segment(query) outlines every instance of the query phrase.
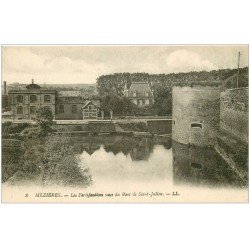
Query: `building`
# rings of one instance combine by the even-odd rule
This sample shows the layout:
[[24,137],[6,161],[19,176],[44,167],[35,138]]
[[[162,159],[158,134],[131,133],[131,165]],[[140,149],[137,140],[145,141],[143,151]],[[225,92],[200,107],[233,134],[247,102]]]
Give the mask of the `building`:
[[43,88],[42,89],[39,85],[35,84],[33,79],[32,78],[32,83],[26,86],[26,89],[15,90],[11,90],[8,92],[9,100],[9,105],[10,105],[13,116],[13,121],[22,120],[34,120],[36,116],[36,112],[40,107],[44,107],[45,106],[50,108],[52,112],[53,116],[55,116],[56,96],[56,91],[54,90],[50,90]]
[[99,99],[92,98],[91,100],[87,100],[85,97],[76,95],[71,96],[67,94],[68,95],[61,95],[59,91],[57,98],[56,99],[56,110],[55,119],[58,120],[72,120],[93,119],[97,119],[98,117],[99,110],[100,106],[100,102]]
[[9,105],[7,91],[7,84],[5,80],[3,83],[4,87],[3,85],[2,101],[2,112],[8,111],[9,109]]
[[83,115],[83,119],[96,119],[98,118],[99,106],[99,102],[97,102],[94,100],[86,100],[82,108]]
[[36,119],[36,111],[41,107],[47,106],[51,108],[54,119],[59,120],[72,120],[93,119],[97,119],[98,117],[100,106],[100,102],[98,98],[88,98],[84,97],[81,91],[58,91],[50,89],[42,88],[39,85],[35,84],[32,78],[32,83],[24,88],[20,89],[10,90],[6,96],[9,101],[9,103],[13,121],[28,121]]
[[6,111],[2,113],[2,122],[11,122],[12,120],[12,112],[10,111]]
[[152,90],[150,88],[149,84],[145,82],[133,82],[129,88],[128,87],[126,83],[124,91],[125,98],[126,97],[131,100],[134,104],[142,107],[146,106],[151,105],[154,103],[154,98]]

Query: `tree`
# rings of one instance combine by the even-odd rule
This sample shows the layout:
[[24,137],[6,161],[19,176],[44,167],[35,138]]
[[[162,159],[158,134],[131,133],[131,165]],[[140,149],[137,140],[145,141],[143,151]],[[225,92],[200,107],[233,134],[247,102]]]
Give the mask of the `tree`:
[[53,115],[51,110],[50,107],[46,107],[46,106],[38,109],[36,115],[36,119],[37,125],[41,128],[42,132],[46,134],[50,131],[51,131],[51,127],[53,124]]
[[114,94],[110,94],[103,97],[101,101],[101,109],[104,110],[105,114],[108,115],[111,110],[113,111],[115,115],[127,115],[131,114],[133,107],[133,105],[130,100],[125,97],[120,97]]

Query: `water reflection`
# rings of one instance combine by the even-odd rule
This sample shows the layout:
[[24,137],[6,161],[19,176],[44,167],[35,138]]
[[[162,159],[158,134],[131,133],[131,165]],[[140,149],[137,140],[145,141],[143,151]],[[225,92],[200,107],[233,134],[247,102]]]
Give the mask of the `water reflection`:
[[[138,185],[144,182],[163,180],[172,181],[172,161],[171,138],[149,138],[122,136],[105,136],[104,138],[96,137],[84,138],[89,141],[83,143],[83,151],[81,155],[82,165],[89,167],[91,171],[95,185],[99,183],[116,182],[123,182],[134,180],[134,185]],[[90,153],[90,148],[92,149],[97,148],[98,149]]]
[[123,136],[116,136],[110,135],[108,136],[95,136],[82,138],[82,143],[79,137],[77,143],[81,143],[81,158],[84,164],[90,168],[93,175],[93,180],[98,180],[104,182],[104,179],[114,179],[122,181],[131,180],[141,181],[144,180],[164,180],[169,183],[171,182],[175,185],[186,185],[215,187],[222,186],[243,187],[246,185],[246,181],[240,179],[235,173],[221,158],[213,149],[202,148],[198,147],[192,147],[174,142],[169,137],[161,138],[150,138]]
[[96,136],[91,136],[77,137],[73,137],[70,141],[75,147],[76,152],[80,153],[84,151],[90,155],[99,150],[102,145],[106,153],[112,152],[115,156],[116,154],[121,153],[125,155],[125,156],[130,155],[133,161],[149,160],[150,155],[153,151],[154,145],[161,145],[164,149],[169,150],[171,149],[172,142],[170,137],[154,137],[150,138],[140,137],[124,136],[106,135]]
[[174,142],[172,143],[173,157],[173,180],[175,185],[185,184],[189,184],[215,187],[218,186],[234,186],[243,187],[247,184],[246,180],[240,179],[235,173],[213,149],[204,148],[198,147],[190,147],[186,145]]
[[[210,187],[228,186],[235,187],[243,187],[247,186],[247,180],[240,179],[235,173],[221,158],[213,149],[194,147],[190,147],[172,141],[171,137],[141,137],[110,135],[92,135],[90,136],[77,136],[67,137],[62,144],[69,144],[73,149],[70,154],[74,156],[80,156],[80,166],[90,169],[94,185],[102,187],[114,183],[117,185],[141,186],[146,187],[158,185],[160,190],[166,190],[175,186],[179,187],[186,185]],[[17,170],[21,162],[18,155],[19,151],[10,147],[3,146],[3,170],[6,178],[1,180],[5,181],[10,178]],[[61,174],[59,171],[57,174],[61,179]],[[6,171],[9,169],[14,171]]]

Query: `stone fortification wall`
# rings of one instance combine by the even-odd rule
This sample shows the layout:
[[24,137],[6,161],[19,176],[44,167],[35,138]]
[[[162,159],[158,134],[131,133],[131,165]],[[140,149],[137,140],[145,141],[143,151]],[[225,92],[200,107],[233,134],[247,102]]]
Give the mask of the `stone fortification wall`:
[[175,86],[173,89],[173,110],[172,133],[173,140],[180,143],[201,146],[212,146],[214,145],[219,127],[220,107],[220,89],[216,87],[201,86],[193,87],[179,87]]
[[248,88],[243,88],[239,89],[229,89],[225,91],[221,92],[220,105],[220,130],[225,133],[235,137],[239,140],[243,142],[248,144]]

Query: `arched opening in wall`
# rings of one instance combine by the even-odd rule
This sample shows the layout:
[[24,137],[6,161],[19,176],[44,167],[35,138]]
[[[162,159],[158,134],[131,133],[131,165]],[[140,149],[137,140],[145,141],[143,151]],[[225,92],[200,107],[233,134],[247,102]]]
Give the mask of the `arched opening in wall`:
[[22,95],[18,95],[17,98],[17,102],[19,103],[23,103],[23,96]]
[[30,102],[33,103],[37,102],[37,96],[35,95],[30,95]]
[[51,102],[51,98],[50,95],[44,95],[44,102],[46,103]]
[[36,106],[30,106],[30,114],[36,114]]
[[198,128],[202,129],[202,123],[191,123],[191,128]]
[[17,114],[23,114],[23,107],[22,106],[18,106],[17,109]]

